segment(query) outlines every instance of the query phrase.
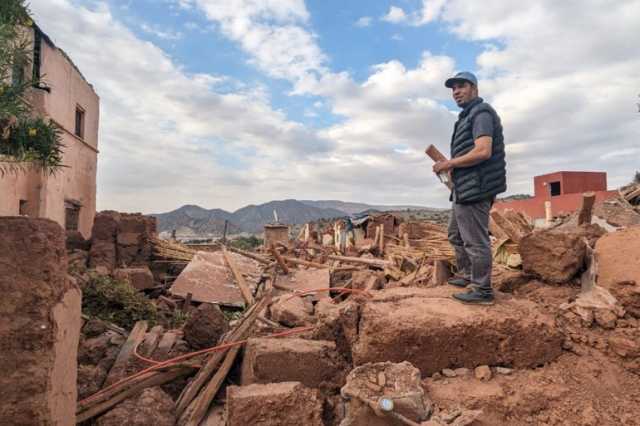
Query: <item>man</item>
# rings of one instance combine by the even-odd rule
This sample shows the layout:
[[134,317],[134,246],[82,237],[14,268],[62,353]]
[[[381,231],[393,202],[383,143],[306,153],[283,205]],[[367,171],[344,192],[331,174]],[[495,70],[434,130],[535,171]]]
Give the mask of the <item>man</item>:
[[451,160],[437,162],[433,167],[434,173],[449,172],[453,185],[451,196],[452,211],[448,232],[448,238],[455,250],[459,275],[449,280],[449,284],[462,288],[469,287],[470,291],[453,295],[455,299],[464,303],[489,305],[493,304],[494,298],[491,282],[492,256],[488,228],[490,211],[496,195],[506,190],[506,169],[503,134],[500,118],[492,107],[479,97],[476,77],[471,72],[460,72],[445,82],[445,86],[452,89],[453,98],[462,111],[455,125],[451,141]]

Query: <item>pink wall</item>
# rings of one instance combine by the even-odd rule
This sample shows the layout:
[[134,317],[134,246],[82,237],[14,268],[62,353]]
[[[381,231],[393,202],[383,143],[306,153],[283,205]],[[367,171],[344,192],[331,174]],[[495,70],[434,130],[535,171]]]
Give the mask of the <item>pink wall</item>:
[[574,172],[562,171],[534,177],[534,191],[535,197],[548,197],[550,193],[548,184],[552,182],[561,182],[561,194],[581,193],[588,191],[607,191],[607,181],[605,172]]
[[[19,200],[27,200],[29,208],[26,214],[53,219],[65,227],[65,200],[71,200],[81,204],[78,228],[86,238],[90,236],[96,205],[96,174],[98,147],[99,98],[91,86],[63,51],[43,40],[41,46],[41,71],[43,82],[51,89],[51,93],[33,88],[30,99],[35,111],[52,119],[63,128],[64,162],[67,167],[55,174],[46,176],[35,172],[0,178],[0,215],[17,215],[19,211]],[[84,131],[83,139],[75,135],[75,119],[76,105],[85,110]]]

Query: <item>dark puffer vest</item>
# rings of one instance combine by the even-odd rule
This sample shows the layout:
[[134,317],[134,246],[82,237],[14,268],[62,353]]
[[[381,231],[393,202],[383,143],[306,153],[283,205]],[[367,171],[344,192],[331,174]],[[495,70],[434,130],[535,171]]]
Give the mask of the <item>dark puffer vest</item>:
[[471,151],[475,147],[472,130],[474,118],[481,112],[488,112],[492,115],[494,123],[494,132],[492,136],[492,154],[490,158],[474,166],[453,169],[452,176],[456,203],[467,204],[487,200],[502,192],[506,191],[506,167],[503,131],[500,118],[491,106],[478,97],[471,102],[460,114],[455,126],[451,142],[451,158],[459,157]]

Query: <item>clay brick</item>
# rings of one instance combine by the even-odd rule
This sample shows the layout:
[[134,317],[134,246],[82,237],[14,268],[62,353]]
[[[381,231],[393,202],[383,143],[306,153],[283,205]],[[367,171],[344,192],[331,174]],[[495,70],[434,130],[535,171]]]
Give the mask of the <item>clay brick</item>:
[[251,338],[246,345],[242,369],[242,385],[257,383],[286,382],[297,381],[308,387],[326,389],[337,389],[344,385],[347,366],[345,362],[337,353],[335,343],[328,341],[309,340],[297,338]]
[[408,361],[421,370],[423,375],[430,375],[445,368],[474,368],[480,365],[504,365],[518,368],[533,367],[552,361],[561,354],[563,337],[554,324],[553,318],[541,313],[533,302],[499,297],[496,304],[492,307],[463,305],[449,297],[458,290],[446,286],[428,289],[397,288],[381,291],[363,306],[360,322],[359,338],[352,348],[354,364],[359,365],[369,362],[391,361],[395,362]]
[[154,287],[153,275],[147,266],[144,267],[128,268],[122,268],[114,270],[114,276],[116,279],[128,281],[136,290],[142,290]]
[[81,320],[81,294],[79,288],[67,277],[67,258],[65,246],[65,231],[56,223],[50,220],[21,217],[1,217],[0,222],[0,314],[0,364],[2,368],[0,379],[0,425],[56,425],[65,426],[75,424],[77,363],[77,357]]
[[284,382],[283,383],[257,384],[242,386],[228,386],[227,391],[227,401],[226,408],[227,426],[277,426],[323,426],[322,417],[322,400],[317,390],[307,388],[298,382]]

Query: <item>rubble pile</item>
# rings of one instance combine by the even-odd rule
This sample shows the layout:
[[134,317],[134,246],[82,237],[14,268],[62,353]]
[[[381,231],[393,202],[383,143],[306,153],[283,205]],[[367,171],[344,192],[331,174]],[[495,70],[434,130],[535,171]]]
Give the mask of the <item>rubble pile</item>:
[[[67,235],[70,280],[89,290],[96,279],[106,288],[126,285],[129,293],[154,307],[156,315],[144,315],[119,326],[116,315],[100,319],[85,315],[77,351],[77,392],[76,421],[99,425],[125,424],[192,425],[312,425],[335,426],[378,425],[567,424],[632,424],[640,413],[640,290],[639,226],[602,226],[586,222],[578,226],[570,217],[561,225],[536,230],[522,214],[509,211],[491,214],[496,304],[490,307],[461,305],[450,297],[460,290],[445,283],[457,267],[443,225],[385,214],[347,223],[343,220],[305,225],[296,239],[284,239],[279,231],[286,226],[275,223],[278,233],[266,246],[250,252],[219,244],[209,245],[206,250],[156,238],[153,223],[136,214],[100,213],[90,242]],[[65,257],[64,239],[51,244]],[[126,312],[131,306],[119,306],[115,297],[113,312]],[[58,279],[58,287],[65,289],[64,279]]]

